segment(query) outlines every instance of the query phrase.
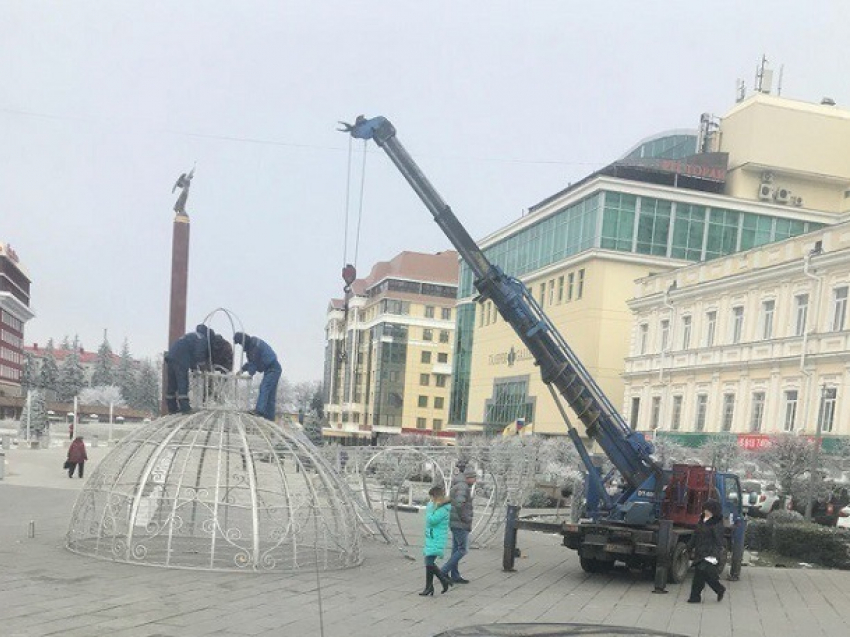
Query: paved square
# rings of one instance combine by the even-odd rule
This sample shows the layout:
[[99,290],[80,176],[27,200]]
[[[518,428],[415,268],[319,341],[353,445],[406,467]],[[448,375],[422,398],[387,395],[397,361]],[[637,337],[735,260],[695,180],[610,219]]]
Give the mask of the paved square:
[[[471,551],[461,566],[471,584],[453,587],[447,594],[424,598],[417,596],[425,581],[418,548],[410,549],[418,561],[405,560],[394,547],[366,540],[364,566],[341,572],[299,575],[218,573],[146,567],[100,561],[72,554],[64,548],[64,538],[74,501],[84,482],[62,472],[64,448],[7,451],[6,477],[0,487],[0,637],[92,637],[111,635],[131,637],[180,637],[260,635],[316,636],[337,637],[428,637],[448,628],[488,622],[578,622],[647,627],[690,636],[713,637],[834,637],[850,635],[850,571],[745,568],[740,582],[730,583],[728,596],[720,605],[707,594],[703,605],[685,604],[689,586],[670,585],[668,595],[653,595],[652,582],[622,570],[595,576],[583,573],[573,552],[561,547],[557,536],[520,532],[522,554],[515,573],[501,572],[501,545]],[[109,449],[91,448],[88,474]],[[410,514],[411,526],[420,523],[415,514]],[[35,537],[29,538],[30,522],[34,523]]]

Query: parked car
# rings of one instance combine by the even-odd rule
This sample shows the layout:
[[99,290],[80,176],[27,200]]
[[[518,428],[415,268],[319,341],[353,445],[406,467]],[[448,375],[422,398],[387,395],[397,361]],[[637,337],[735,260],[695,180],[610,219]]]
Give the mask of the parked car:
[[836,527],[850,529],[850,505],[841,508],[839,512]]
[[752,517],[766,517],[771,511],[778,510],[782,505],[782,499],[775,485],[771,483],[760,481],[747,480],[742,482],[743,502],[742,502],[745,512]]

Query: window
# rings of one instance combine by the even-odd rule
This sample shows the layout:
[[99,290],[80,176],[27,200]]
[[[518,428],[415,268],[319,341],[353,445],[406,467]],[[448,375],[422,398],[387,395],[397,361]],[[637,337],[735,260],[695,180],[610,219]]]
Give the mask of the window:
[[574,282],[575,276],[572,272],[568,274],[567,297],[567,301],[571,301],[573,299],[574,289]]
[[441,431],[443,422],[442,419],[433,419],[433,430],[436,431]]
[[773,334],[773,322],[775,310],[775,300],[767,300],[762,303],[762,338],[766,340],[772,338]]
[[630,421],[629,423],[632,429],[636,429],[639,417],[640,399],[639,397],[633,397],[631,404],[631,410]]
[[437,357],[438,363],[444,363],[444,364],[448,362],[448,353],[438,353]]
[[545,282],[544,282],[540,284],[539,289],[539,303],[541,306],[544,305],[545,300],[546,284]]
[[425,318],[433,319],[435,316],[435,307],[433,306],[425,306]]
[[649,327],[648,324],[641,324],[639,327],[639,332],[638,353],[642,355],[646,353]]
[[416,425],[417,429],[426,429],[426,418],[422,417],[418,417],[416,420]]
[[564,276],[560,276],[558,279],[558,284],[557,301],[559,304],[563,302],[564,294]]
[[435,377],[435,385],[438,387],[444,387],[446,386],[446,382],[447,376],[444,374],[436,374]]
[[441,316],[442,320],[451,320],[452,313],[452,309],[450,308],[441,308]]
[[833,314],[831,331],[840,331],[844,329],[847,310],[848,289],[847,285],[834,290],[833,295]]
[[666,319],[661,321],[661,337],[660,350],[662,353],[668,350],[669,341],[670,325],[670,321]]
[[444,398],[442,397],[435,397],[434,400],[434,409],[435,409],[439,410],[444,408]]
[[427,364],[431,363],[431,359],[432,353],[429,351],[422,351],[421,354],[421,363],[426,364]]
[[705,343],[706,347],[713,347],[715,340],[717,312],[715,311],[710,311],[706,313],[706,334]]
[[684,350],[689,348],[691,336],[691,332],[692,316],[682,316],[682,349]]
[[576,299],[580,299],[583,297],[583,293],[585,278],[585,270],[581,268],[578,272],[577,282]]
[[708,396],[704,394],[699,394],[697,398],[695,421],[695,431],[704,431],[706,417]]
[[426,373],[422,373],[424,374],[420,374],[420,385],[423,386],[428,386],[430,383],[430,375]]
[[728,432],[732,430],[733,418],[734,418],[735,398],[735,394],[729,393],[724,394],[722,421],[722,427],[723,431]]
[[826,433],[832,432],[833,428],[836,406],[837,388],[823,387],[822,392],[818,420],[821,432]]
[[784,431],[789,432],[794,431],[795,425],[798,401],[798,390],[786,390],[784,393],[785,406],[784,413]]
[[429,328],[425,328],[424,330],[423,328],[423,340],[426,341],[432,341],[433,339],[433,330]]
[[754,392],[752,398],[752,411],[750,425],[750,432],[759,432],[762,428],[765,404],[765,392]]
[[549,295],[548,302],[550,306],[554,304],[555,300],[555,280],[553,279],[548,282],[548,293]]
[[744,310],[743,306],[737,306],[733,308],[731,343],[736,344],[740,343],[742,338],[744,314]]
[[439,342],[442,343],[448,343],[449,341],[449,332],[446,330],[441,330],[439,334]]
[[674,396],[671,417],[671,430],[679,430],[680,428],[682,410],[683,396]]
[[428,396],[425,396],[422,395],[418,396],[418,407],[423,408],[427,408],[428,404]]
[[809,294],[800,294],[795,296],[795,336],[803,336],[805,333],[807,325],[807,318],[809,298]]
[[651,417],[651,428],[656,430],[659,426],[660,422],[661,396],[655,396],[652,398]]
[[702,249],[706,226],[706,207],[688,204],[676,203],[675,218],[670,256],[698,262],[702,256]]

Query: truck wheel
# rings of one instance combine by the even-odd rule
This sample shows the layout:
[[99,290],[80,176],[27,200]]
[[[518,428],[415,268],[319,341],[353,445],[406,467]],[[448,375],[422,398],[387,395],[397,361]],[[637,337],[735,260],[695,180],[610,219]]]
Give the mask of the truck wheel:
[[672,583],[682,583],[686,578],[689,567],[689,556],[687,547],[684,542],[679,542],[674,548],[668,573],[669,579]]
[[591,558],[580,557],[580,563],[583,570],[588,573],[603,573],[608,572],[614,565],[614,560],[602,560]]

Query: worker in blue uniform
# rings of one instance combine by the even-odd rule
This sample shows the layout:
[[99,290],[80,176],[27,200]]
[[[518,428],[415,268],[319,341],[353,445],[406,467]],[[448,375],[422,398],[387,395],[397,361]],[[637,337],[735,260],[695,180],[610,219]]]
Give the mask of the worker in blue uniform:
[[241,345],[248,361],[243,365],[242,370],[252,376],[258,372],[263,373],[263,379],[260,386],[259,393],[254,413],[272,421],[275,421],[275,407],[277,386],[282,372],[282,368],[274,351],[266,342],[256,337],[238,331],[234,336],[234,342]]
[[191,413],[191,408],[188,394],[189,388],[189,371],[198,369],[201,365],[206,363],[209,357],[209,343],[215,334],[204,325],[199,325],[196,330],[181,337],[171,345],[165,357],[167,373],[166,403],[169,414],[181,413]]

